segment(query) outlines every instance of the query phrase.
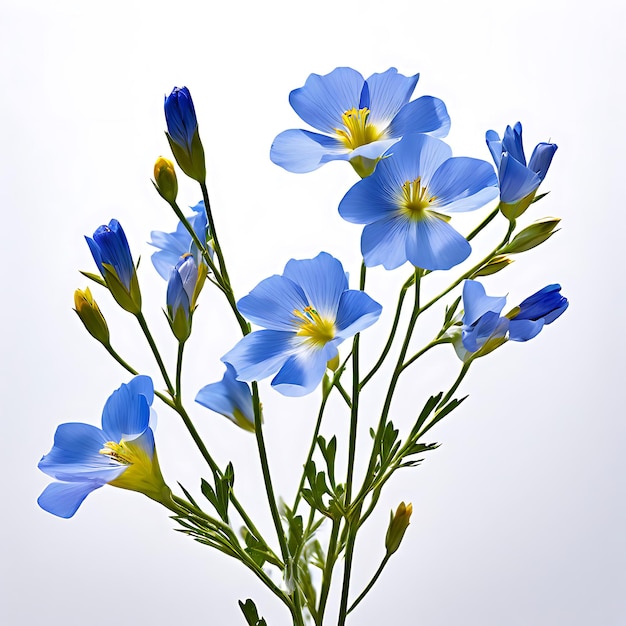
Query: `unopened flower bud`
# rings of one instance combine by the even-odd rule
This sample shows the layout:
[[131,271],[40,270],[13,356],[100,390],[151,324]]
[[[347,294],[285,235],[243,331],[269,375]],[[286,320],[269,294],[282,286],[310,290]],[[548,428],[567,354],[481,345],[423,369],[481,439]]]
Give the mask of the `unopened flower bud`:
[[391,512],[390,521],[385,540],[385,545],[388,555],[395,553],[399,547],[410,522],[410,518],[412,513],[412,504],[405,505],[405,503],[401,501],[395,513]]
[[175,203],[177,197],[178,185],[174,164],[170,160],[160,156],[156,161],[154,167],[154,172],[155,186],[160,195],[170,204]]
[[110,338],[107,324],[97,304],[94,300],[88,286],[84,291],[77,289],[74,294],[75,311],[83,323],[88,332],[97,340],[104,345],[108,347]]
[[560,218],[550,217],[546,217],[532,223],[531,225],[525,228],[518,234],[513,239],[509,244],[502,249],[502,252],[510,254],[520,253],[531,249],[541,244],[551,237],[558,230],[555,230],[560,221]]
[[494,257],[490,260],[472,275],[471,278],[490,275],[499,272],[514,261],[506,255],[502,254]]

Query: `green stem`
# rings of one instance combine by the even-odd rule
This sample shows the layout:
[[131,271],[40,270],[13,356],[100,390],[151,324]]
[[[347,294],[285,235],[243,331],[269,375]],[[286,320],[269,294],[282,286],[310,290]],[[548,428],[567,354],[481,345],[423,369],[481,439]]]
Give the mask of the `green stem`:
[[432,348],[436,346],[447,342],[444,340],[433,340],[423,348],[420,350],[402,365],[400,371],[402,372],[428,351]]
[[388,339],[378,360],[370,372],[366,375],[361,383],[361,389],[366,385],[382,365],[392,346],[398,326],[401,314],[403,304],[407,291],[414,282],[415,280],[415,274],[413,273],[410,278],[406,281],[401,289],[391,330]]
[[340,525],[340,520],[333,519],[331,532],[326,559],[322,576],[322,583],[320,593],[320,597],[317,614],[316,626],[322,626],[324,613],[325,611],[331,584],[332,574],[337,557],[337,542]]
[[466,238],[469,242],[475,237],[496,217],[500,211],[499,203],[495,208]]
[[136,317],[149,344],[158,365],[167,388],[170,395],[174,396],[175,392],[160,354],[148,327],[147,323],[142,313],[138,312]]
[[183,353],[185,344],[185,342],[179,342],[178,348],[177,363],[176,371],[175,388],[175,394],[176,398],[180,400],[182,405],[182,394],[181,390],[182,372]]
[[268,503],[278,539],[283,560],[287,566],[289,558],[289,552],[286,541],[277,506],[270,473],[263,433],[262,419],[258,389],[258,384],[254,381],[252,387],[253,404],[255,420],[255,432],[258,450],[266,492]]
[[230,282],[223,255],[218,239],[209,199],[207,186],[205,182],[201,182],[200,184],[202,192],[210,235],[213,239],[214,249],[217,256],[221,274],[225,284],[225,286],[230,287]]
[[130,373],[136,376],[140,373],[132,367],[114,350],[110,344],[108,345],[103,344],[108,353],[125,369]]
[[378,579],[390,558],[392,555],[387,553],[383,559],[378,569],[368,584],[363,591],[358,597],[352,604],[347,611],[348,614],[356,607],[367,594],[371,589]]

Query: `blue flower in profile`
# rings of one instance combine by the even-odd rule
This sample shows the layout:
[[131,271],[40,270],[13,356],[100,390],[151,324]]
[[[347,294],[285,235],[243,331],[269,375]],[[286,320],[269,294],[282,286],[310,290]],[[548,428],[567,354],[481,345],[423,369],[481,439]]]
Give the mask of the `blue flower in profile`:
[[301,119],[324,134],[298,129],[287,130],[276,137],[270,151],[270,160],[291,172],[300,173],[309,172],[332,160],[348,160],[361,177],[369,175],[384,152],[404,135],[411,133],[429,133],[443,138],[449,130],[450,121],[444,102],[426,95],[409,102],[420,75],[408,77],[399,74],[395,68],[370,76],[366,81],[359,72],[347,67],[340,67],[325,75],[310,74],[303,87],[293,90],[288,97],[291,105]]
[[166,297],[168,318],[175,337],[181,342],[186,341],[191,331],[192,314],[195,308],[197,299],[202,288],[207,274],[206,266],[201,262],[199,266],[192,254],[186,253],[180,259],[176,265],[171,271],[168,283]]
[[53,449],[39,461],[38,468],[58,481],[48,485],[38,499],[38,503],[44,510],[63,518],[72,517],[88,494],[106,484],[140,492],[157,501],[165,504],[169,503],[171,494],[162,477],[155,448],[153,432],[155,418],[150,409],[154,395],[152,380],[146,376],[136,376],[127,384],[123,384],[107,400],[102,415],[102,429],[84,423],[66,423],[59,426],[55,434]]
[[198,124],[195,109],[191,95],[187,87],[175,87],[169,96],[165,97],[164,106],[167,128],[166,135],[173,153],[183,172],[199,182],[203,182],[206,175],[204,152],[198,131]]
[[93,257],[106,284],[115,299],[122,308],[136,314],[141,310],[141,298],[136,271],[127,239],[121,226],[116,219],[112,219],[108,225],[102,225],[94,233],[93,238],[85,237]]
[[198,392],[195,401],[205,407],[224,416],[243,429],[251,432],[255,431],[255,420],[252,395],[248,384],[237,380],[234,367],[226,362],[226,371],[221,381],[207,385]]
[[522,342],[532,339],[541,331],[544,326],[553,322],[566,310],[569,304],[567,299],[560,294],[561,286],[557,284],[548,285],[528,298],[504,316],[499,316],[506,302],[506,297],[488,297],[482,284],[474,280],[465,280],[463,288],[463,301],[464,311],[462,320],[461,339],[452,340],[458,356],[464,361],[488,354],[508,340]]
[[561,288],[560,284],[551,284],[527,298],[506,316],[510,319],[509,334],[509,339],[516,341],[526,341],[536,336],[544,326],[553,322],[568,308],[569,302],[560,292]]
[[[149,244],[160,249],[151,256],[154,267],[163,279],[169,280],[171,272],[178,262],[181,256],[190,252],[196,260],[196,264],[200,264],[202,255],[193,242],[191,236],[180,220],[175,232],[169,233],[158,231],[152,231]],[[207,242],[208,236],[208,227],[204,201],[201,201],[191,208],[195,213],[186,218],[201,242]],[[210,245],[209,252],[213,252]]]
[[507,126],[502,141],[496,132],[492,130],[486,132],[486,141],[497,168],[500,188],[500,199],[502,212],[508,219],[515,219],[521,215],[533,201],[537,190],[547,173],[557,148],[557,144],[542,142],[536,146],[527,165],[522,142],[522,124],[518,121],[513,127]]
[[408,261],[417,267],[429,270],[446,270],[460,263],[470,255],[471,247],[467,240],[448,224],[450,213],[476,210],[497,196],[497,179],[492,166],[485,161],[467,157],[452,157],[450,147],[441,140],[423,134],[407,135],[385,154],[372,175],[358,182],[346,193],[339,206],[339,214],[350,223],[365,224],[361,240],[361,249],[366,266],[382,265],[387,269],[394,269]]
[[222,357],[223,362],[232,364],[240,381],[251,382],[275,374],[271,385],[285,396],[300,396],[312,392],[322,379],[328,363],[338,355],[338,347],[343,341],[373,324],[380,315],[382,307],[362,291],[348,290],[348,280],[340,262],[327,253],[323,252],[313,259],[289,260],[282,275],[274,275],[262,281],[246,296],[239,300],[238,307],[242,314],[254,323],[264,327],[243,337],[235,347]]

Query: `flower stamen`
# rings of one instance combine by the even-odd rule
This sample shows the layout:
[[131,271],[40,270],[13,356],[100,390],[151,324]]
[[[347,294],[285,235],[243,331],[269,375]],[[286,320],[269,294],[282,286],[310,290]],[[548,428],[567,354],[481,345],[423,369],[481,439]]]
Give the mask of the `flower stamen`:
[[298,327],[297,336],[306,337],[306,342],[316,348],[321,348],[335,337],[335,326],[333,320],[323,319],[320,315],[311,305],[305,307],[302,311],[294,310],[293,313],[296,317],[296,326]]
[[[399,200],[399,206],[401,213],[407,216],[413,221],[418,221],[424,218],[425,211],[430,208],[432,203],[436,200],[436,196],[429,194],[427,187],[422,185],[420,176],[411,182],[407,181],[402,185],[401,196]],[[448,221],[450,217],[436,213],[436,216]],[[434,213],[432,210],[428,212]]]
[[366,107],[359,109],[353,108],[347,111],[342,114],[342,122],[345,129],[334,129],[340,140],[346,147],[352,150],[380,139],[382,133],[372,124],[367,122],[371,111]]

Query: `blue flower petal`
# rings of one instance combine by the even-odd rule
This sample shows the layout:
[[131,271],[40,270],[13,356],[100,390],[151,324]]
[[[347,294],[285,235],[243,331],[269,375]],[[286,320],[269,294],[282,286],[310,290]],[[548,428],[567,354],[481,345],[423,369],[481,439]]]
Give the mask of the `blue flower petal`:
[[368,327],[377,321],[382,311],[382,306],[365,293],[357,290],[349,290],[342,294],[340,301],[335,324],[337,331],[336,337],[343,339],[350,337]]
[[499,336],[505,336],[509,324],[507,318],[500,318],[497,312],[488,311],[472,326],[464,326],[462,333],[462,343],[465,349],[472,353],[477,351],[492,337],[499,333]]
[[[341,201],[338,210],[342,218],[351,223],[364,224],[370,224],[386,217],[397,213],[397,189],[390,184],[386,183],[386,178],[377,177],[373,174],[358,182],[350,188]],[[377,167],[383,167],[383,161]]]
[[274,163],[293,173],[304,173],[313,171],[330,160],[347,160],[351,151],[336,138],[304,130],[293,129],[282,132],[275,138],[270,151],[270,159]]
[[437,197],[432,206],[441,206],[448,212],[470,211],[479,208],[498,195],[498,180],[492,165],[485,161],[468,157],[454,157],[448,159],[440,165],[431,179],[428,188],[430,193]]
[[387,270],[392,270],[404,264],[407,260],[407,248],[406,243],[411,226],[407,218],[395,215],[391,216],[365,226],[362,233],[361,242],[361,250],[366,267],[370,267],[382,264]]
[[[150,417],[150,410],[147,396],[137,393],[136,389],[124,383],[117,390],[112,393],[105,404],[102,415],[102,422],[103,430],[109,440],[118,442],[124,439],[128,441],[138,437],[148,428]],[[143,385],[141,381],[137,384],[140,389]]]
[[348,156],[350,160],[360,157],[373,160],[378,159],[394,145],[399,141],[399,138],[388,138],[375,141],[360,146],[349,152]]
[[376,73],[369,77],[366,82],[369,89],[369,101],[370,116],[368,121],[380,129],[386,127],[394,117],[409,100],[419,79],[419,74],[408,77],[398,73],[393,67],[382,73]]
[[294,331],[294,310],[300,311],[309,304],[305,294],[300,286],[293,281],[281,275],[274,275],[261,281],[248,295],[243,297],[238,301],[237,305],[241,313],[254,323],[272,330],[283,331]]
[[556,144],[542,142],[537,145],[534,150],[528,165],[529,169],[535,172],[543,182],[549,168],[553,157],[558,147]]
[[313,127],[326,133],[333,134],[336,128],[343,128],[341,117],[343,113],[353,108],[358,107],[364,83],[364,79],[360,73],[351,68],[345,67],[340,67],[325,75],[311,74],[307,79],[304,86],[291,92],[289,98],[290,103],[295,112],[306,122]]
[[502,156],[502,142],[497,132],[490,130],[486,132],[486,142],[497,168],[499,168]]
[[446,222],[437,217],[426,213],[423,219],[412,224],[407,233],[406,254],[409,261],[417,267],[430,270],[447,270],[464,261],[471,254],[471,247],[468,241]]
[[300,397],[313,391],[321,381],[326,369],[327,362],[335,356],[337,352],[335,345],[328,344],[321,350],[302,351],[291,356],[281,368],[272,381],[272,386],[283,395],[291,397]]
[[335,319],[341,295],[348,287],[348,282],[342,264],[336,259],[326,252],[322,252],[312,259],[297,260],[292,259],[287,263],[283,274],[285,278],[290,279],[302,289],[306,298],[306,304],[311,306],[324,318]]
[[[119,279],[127,289],[130,289],[130,283],[135,270],[126,236],[120,224],[116,219],[112,219],[107,226],[100,226],[94,233],[93,240],[99,249],[99,253],[100,263],[94,254],[94,257],[100,268],[102,262],[111,265],[115,269]],[[89,238],[87,238],[89,246],[93,254],[93,248]]]
[[463,323],[469,326],[475,324],[479,318],[488,312],[492,312],[499,315],[506,303],[506,297],[497,297],[487,296],[484,287],[480,282],[472,280],[465,280],[463,287],[463,300],[464,312]]
[[262,379],[276,372],[294,352],[294,333],[274,330],[259,330],[245,336],[227,353],[221,358],[222,362],[229,363],[234,367],[237,373],[237,379],[249,382]]
[[102,484],[91,481],[89,482],[67,483],[53,483],[47,486],[40,496],[37,501],[40,507],[46,511],[62,518],[71,518],[75,513],[88,494],[102,486]]
[[393,119],[387,130],[387,134],[392,137],[398,137],[412,133],[427,133],[434,137],[444,137],[448,134],[450,127],[450,119],[444,102],[437,98],[429,96],[423,96],[406,104]]
[[238,410],[253,426],[255,421],[253,403],[249,386],[244,382],[236,381],[236,372],[232,364],[226,363],[226,371],[221,381],[207,385],[200,390],[196,396],[195,401],[205,407],[230,419],[237,424],[234,410]]
[[55,433],[53,447],[48,454],[41,458],[38,466],[41,471],[56,479],[73,482],[89,480],[94,480],[104,484],[114,479],[123,472],[125,468],[99,452],[109,440],[103,431],[94,426],[81,423],[66,423],[58,426]]
[[507,153],[503,153],[499,169],[500,191],[500,197],[502,202],[506,204],[514,204],[534,191],[539,187],[541,180],[537,174],[512,157]]
[[543,319],[535,320],[527,320],[523,319],[519,320],[514,319],[510,321],[509,328],[509,339],[513,341],[523,342],[531,339],[538,335],[546,323]]

